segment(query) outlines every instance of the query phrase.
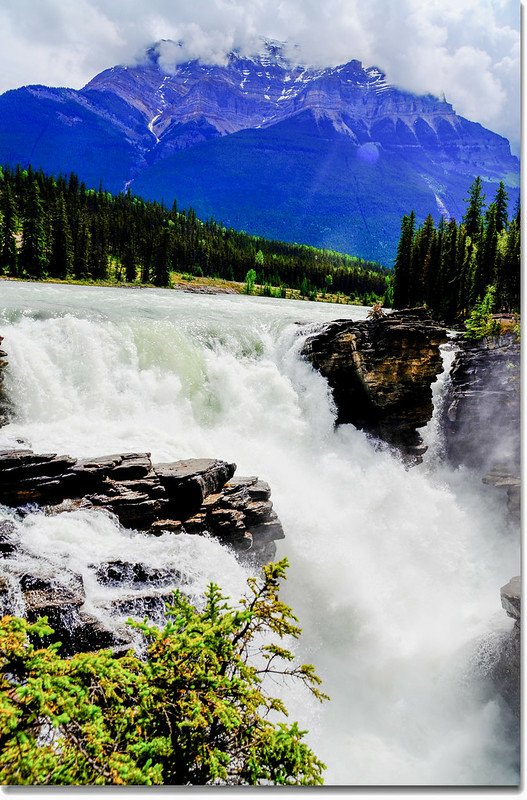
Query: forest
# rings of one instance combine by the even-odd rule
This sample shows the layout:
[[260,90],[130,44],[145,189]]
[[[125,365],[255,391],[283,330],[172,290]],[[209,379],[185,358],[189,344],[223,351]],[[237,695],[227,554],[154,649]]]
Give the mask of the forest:
[[468,193],[466,212],[461,222],[443,217],[436,226],[430,214],[417,229],[414,212],[404,216],[394,269],[393,306],[399,308],[426,305],[434,316],[449,323],[462,322],[476,305],[482,302],[489,291],[493,299],[493,310],[503,312],[517,312],[520,308],[520,208],[519,201],[511,219],[508,214],[508,197],[502,181],[487,208],[481,176],[473,181]]
[[73,174],[55,177],[30,169],[4,167],[0,172],[0,274],[31,279],[51,278],[61,280],[126,282],[169,286],[171,272],[244,281],[249,270],[255,269],[257,284],[298,289],[306,296],[317,290],[339,292],[354,300],[369,303],[384,297],[390,282],[390,271],[379,264],[336,252],[302,245],[269,240],[227,228],[212,219],[205,221],[198,219],[193,209],[166,208],[162,203],[146,201],[127,192],[114,196],[100,187],[98,191],[88,188]]

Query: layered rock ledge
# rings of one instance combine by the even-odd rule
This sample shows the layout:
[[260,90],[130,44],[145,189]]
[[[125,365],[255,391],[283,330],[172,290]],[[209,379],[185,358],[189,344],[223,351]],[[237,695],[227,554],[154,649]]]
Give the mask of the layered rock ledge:
[[425,309],[408,309],[394,312],[381,318],[363,321],[339,320],[322,325],[306,339],[302,353],[329,382],[337,410],[337,423],[351,423],[396,447],[406,456],[417,462],[425,451],[418,429],[424,427],[432,417],[433,409],[431,386],[443,369],[440,346],[446,339],[446,329],[432,320]]
[[105,509],[115,515],[124,527],[156,534],[164,532],[199,534],[207,533],[216,537],[247,559],[260,564],[273,559],[276,550],[275,541],[284,537],[283,530],[271,503],[269,485],[256,477],[234,477],[237,465],[214,459],[191,459],[153,465],[149,453],[119,454],[83,460],[78,460],[65,455],[37,454],[30,450],[0,451],[0,504],[18,509],[33,504],[56,511],[83,508]]

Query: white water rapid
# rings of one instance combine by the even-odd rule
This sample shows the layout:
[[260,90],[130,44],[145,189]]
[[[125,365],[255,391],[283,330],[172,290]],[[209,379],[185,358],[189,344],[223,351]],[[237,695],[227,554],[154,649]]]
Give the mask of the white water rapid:
[[[296,323],[367,315],[364,308],[236,296],[209,296],[172,291],[111,289],[14,283],[0,282],[0,330],[8,356],[6,386],[15,416],[0,432],[0,448],[24,442],[38,452],[65,453],[81,457],[136,451],[151,451],[154,462],[189,457],[215,457],[238,463],[238,474],[257,475],[271,483],[274,505],[286,531],[277,556],[288,555],[291,565],[283,594],[298,616],[305,633],[296,647],[300,660],[314,662],[332,700],[321,707],[292,690],[287,697],[291,717],[310,730],[309,743],[328,766],[325,783],[360,785],[477,785],[518,783],[517,749],[504,705],[474,671],[475,646],[513,627],[500,606],[499,588],[519,570],[519,544],[492,495],[465,471],[452,472],[438,461],[438,427],[432,422],[426,434],[430,449],[424,464],[407,471],[395,456],[375,450],[365,435],[348,425],[334,429],[334,415],[325,380],[298,357],[301,341]],[[94,560],[128,557],[156,566],[169,564],[191,577],[198,592],[213,578],[234,598],[243,592],[246,572],[226,549],[206,538],[166,535],[157,539],[122,532],[109,518],[94,512],[77,512],[50,517],[32,513],[21,522],[28,558],[41,555],[84,576],[91,611],[103,609],[106,599],[90,579],[89,566]],[[434,395],[441,400],[441,382]]]

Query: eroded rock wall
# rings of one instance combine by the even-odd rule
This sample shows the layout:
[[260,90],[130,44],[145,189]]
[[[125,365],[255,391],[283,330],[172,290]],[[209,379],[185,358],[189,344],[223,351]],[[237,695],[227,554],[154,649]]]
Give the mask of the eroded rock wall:
[[458,339],[459,350],[453,364],[445,403],[443,424],[447,457],[454,466],[464,465],[484,472],[500,462],[517,468],[520,461],[520,346],[515,334],[507,334],[473,343],[462,339]]
[[431,319],[425,309],[411,309],[394,312],[380,319],[355,322],[351,320],[338,320],[324,325],[306,340],[302,353],[329,382],[337,406],[337,423],[352,423],[400,449],[403,454],[417,460],[421,457],[424,450],[418,429],[424,427],[432,417],[433,410],[431,386],[443,368],[440,346],[446,339],[446,330]]

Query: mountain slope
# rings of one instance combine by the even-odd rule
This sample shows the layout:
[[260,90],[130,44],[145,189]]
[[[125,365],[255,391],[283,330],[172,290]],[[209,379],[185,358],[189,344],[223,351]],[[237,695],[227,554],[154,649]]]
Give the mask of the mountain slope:
[[390,262],[394,254],[401,216],[413,208],[421,219],[429,212],[461,216],[468,185],[480,173],[490,195],[503,178],[513,201],[517,194],[519,166],[505,139],[455,114],[450,104],[430,96],[418,97],[389,86],[381,70],[352,61],[339,67],[317,70],[289,64],[276,44],[269,43],[263,56],[252,59],[231,54],[225,66],[189,62],[167,69],[162,42],[148,50],[143,63],[133,67],[118,66],[100,73],[82,91],[29,87],[0,96],[0,162],[29,163],[53,171],[74,169],[91,186],[101,181],[113,192],[128,187],[150,198],[194,206],[200,216],[212,215],[225,223],[263,235],[339,249]]

